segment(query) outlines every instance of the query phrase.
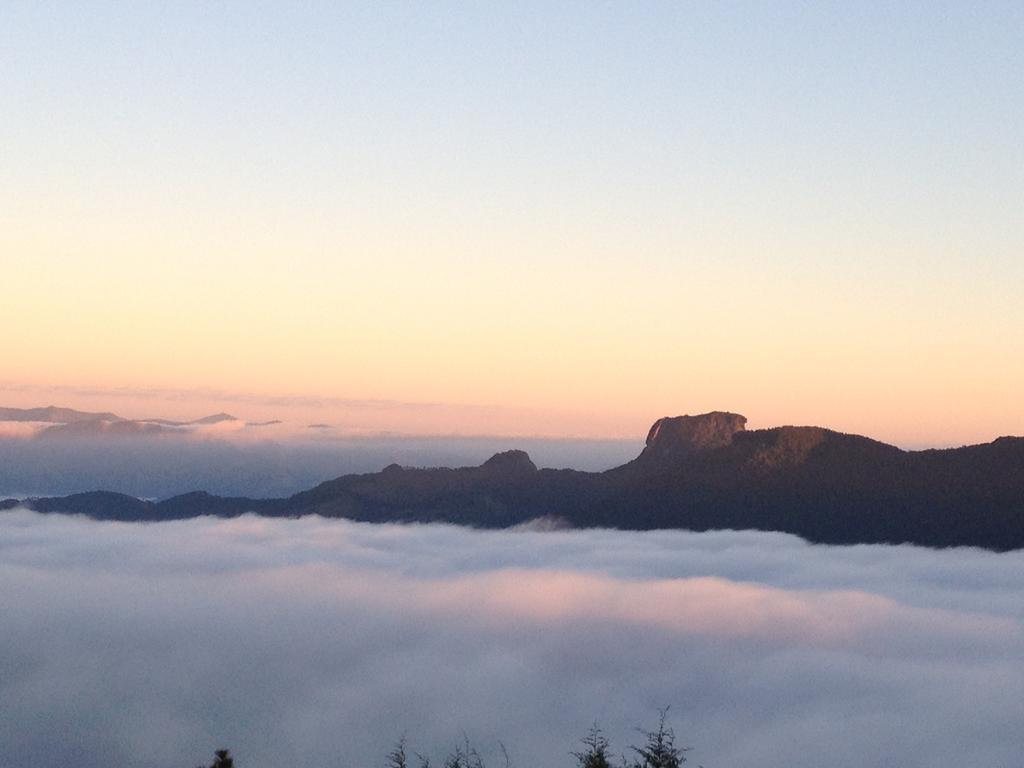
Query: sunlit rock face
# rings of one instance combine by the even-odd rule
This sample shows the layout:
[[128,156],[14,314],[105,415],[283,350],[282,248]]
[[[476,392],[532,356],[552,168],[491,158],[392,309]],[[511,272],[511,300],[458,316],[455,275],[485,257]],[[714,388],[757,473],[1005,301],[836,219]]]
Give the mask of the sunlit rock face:
[[743,415],[727,412],[716,411],[693,416],[688,415],[662,418],[655,422],[648,434],[645,448],[638,460],[663,462],[683,457],[696,451],[726,446],[731,443],[735,434],[744,430],[747,419]]

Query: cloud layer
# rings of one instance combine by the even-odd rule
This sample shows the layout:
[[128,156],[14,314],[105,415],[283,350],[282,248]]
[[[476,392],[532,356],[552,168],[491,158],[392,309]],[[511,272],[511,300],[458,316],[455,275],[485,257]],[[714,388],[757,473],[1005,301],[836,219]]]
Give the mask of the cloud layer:
[[183,766],[196,765],[220,746],[231,746],[243,768],[304,764],[374,767],[403,732],[416,750],[441,757],[465,733],[494,758],[501,739],[516,766],[568,766],[578,738],[597,719],[621,751],[639,738],[632,727],[652,724],[658,708],[670,704],[672,721],[696,763],[721,766],[1018,765],[1024,750],[1024,554],[873,546],[842,548],[811,546],[786,535],[743,532],[480,532],[446,526],[377,526],[325,520],[205,519],[154,525],[100,523],[18,510],[0,517],[0,763],[15,768],[37,764]]

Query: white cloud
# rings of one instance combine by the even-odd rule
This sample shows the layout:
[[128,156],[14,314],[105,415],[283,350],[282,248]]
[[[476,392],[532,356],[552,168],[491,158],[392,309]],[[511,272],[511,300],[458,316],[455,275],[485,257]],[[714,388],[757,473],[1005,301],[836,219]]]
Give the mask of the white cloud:
[[0,517],[0,752],[0,763],[11,768],[38,764],[190,766],[208,758],[216,746],[232,747],[241,768],[302,764],[379,766],[393,739],[406,732],[413,748],[440,756],[465,732],[493,755],[499,739],[508,744],[515,766],[570,766],[576,741],[596,718],[622,751],[667,703],[682,741],[695,747],[694,762],[710,766],[1017,765],[1024,750],[1024,669],[1024,554],[873,546],[814,547],[786,535],[743,532],[479,532],[447,526],[376,526],[315,518],[198,520],[152,525],[115,524],[17,511]]
[[44,430],[53,426],[53,424],[49,422],[19,421],[6,421],[0,420],[0,439],[9,438],[27,438],[34,437]]

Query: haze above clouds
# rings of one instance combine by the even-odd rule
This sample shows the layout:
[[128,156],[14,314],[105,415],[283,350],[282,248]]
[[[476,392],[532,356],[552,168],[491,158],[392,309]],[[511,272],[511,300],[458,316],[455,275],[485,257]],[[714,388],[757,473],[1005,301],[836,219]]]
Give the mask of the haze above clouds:
[[508,746],[515,766],[570,766],[569,752],[594,720],[601,722],[620,751],[639,739],[632,726],[651,724],[664,705],[696,764],[800,768],[827,765],[1010,766],[1024,754],[1024,575],[1024,554],[873,546],[842,548],[811,546],[786,535],[744,532],[482,532],[445,526],[378,526],[326,520],[206,519],[151,525],[104,523],[18,511],[0,516],[0,742],[4,766],[63,764],[85,768],[136,763],[169,768],[198,764],[220,746],[230,746],[244,768],[301,764],[375,766],[403,732],[415,749],[441,758],[465,732],[498,765],[498,739]]
[[343,474],[375,472],[394,462],[406,466],[477,466],[495,453],[515,447],[527,450],[540,466],[598,471],[624,463],[638,454],[643,446],[641,441],[482,437],[334,437],[276,440],[195,439],[188,435],[162,435],[153,437],[89,437],[66,439],[27,439],[23,437],[0,437],[0,498],[63,495],[94,490],[109,490],[145,498],[164,498],[198,489],[225,496],[268,497],[287,496]]
[[[407,466],[476,466],[497,452],[515,448],[526,449],[540,466],[598,471],[624,463],[640,453],[649,423],[637,423],[633,438],[564,437],[564,413],[547,413],[548,430],[523,435],[520,429],[530,415],[529,408],[475,408],[439,403],[413,403],[333,398],[267,397],[233,393],[166,389],[146,390],[91,390],[74,387],[33,387],[0,382],[0,406],[36,409],[51,402],[91,413],[109,412],[134,422],[106,430],[107,421],[71,425],[77,429],[63,432],[50,421],[0,421],[0,497],[60,495],[102,489],[148,498],[163,498],[196,490],[251,497],[286,496],[344,474],[378,471],[392,462]],[[459,415],[471,410],[485,427],[478,433],[459,433]],[[203,418],[215,413],[237,417],[206,424]],[[189,423],[167,426],[167,418]]]

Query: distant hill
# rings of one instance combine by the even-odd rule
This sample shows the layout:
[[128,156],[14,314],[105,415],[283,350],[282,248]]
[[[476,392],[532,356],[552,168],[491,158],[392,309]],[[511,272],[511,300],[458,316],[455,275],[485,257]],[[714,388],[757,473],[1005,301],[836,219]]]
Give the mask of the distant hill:
[[168,426],[177,427],[197,425],[210,425],[225,422],[230,422],[237,421],[237,418],[229,414],[221,412],[216,414],[211,415],[190,421],[176,421],[158,418],[141,420],[143,422]]
[[73,423],[81,421],[106,420],[122,420],[113,413],[95,413],[79,411],[68,408],[57,407],[52,406],[25,409],[5,407],[0,407],[0,421],[62,423]]
[[206,426],[223,422],[238,421],[235,417],[225,413],[220,413],[189,421],[174,421],[160,418],[131,420],[108,412],[97,413],[52,406],[24,409],[18,408],[0,407],[0,421],[23,422],[33,422],[52,425],[40,429],[36,436],[43,438],[91,436],[95,435],[120,436],[154,435],[171,430],[195,426]]
[[[537,468],[526,453],[514,450],[497,454],[479,467],[414,469],[392,465],[377,473],[343,476],[284,499],[257,500],[192,493],[159,502],[146,502],[113,494],[80,494],[68,497],[30,500],[27,504],[38,511],[79,513],[102,519],[163,520],[208,515],[232,516],[248,512],[277,516],[319,515],[365,521],[440,521],[484,527],[506,527],[549,516],[579,527],[721,529],[752,529],[789,532],[814,542],[847,543],[909,542],[932,547],[975,546],[1001,551],[1024,547],[1024,437],[1002,437],[990,443],[944,450],[906,451],[874,440],[818,427],[785,427],[747,431],[743,415],[714,411],[706,414],[659,419],[651,428],[643,452],[633,461],[602,473]],[[17,505],[7,500],[0,508]]]

